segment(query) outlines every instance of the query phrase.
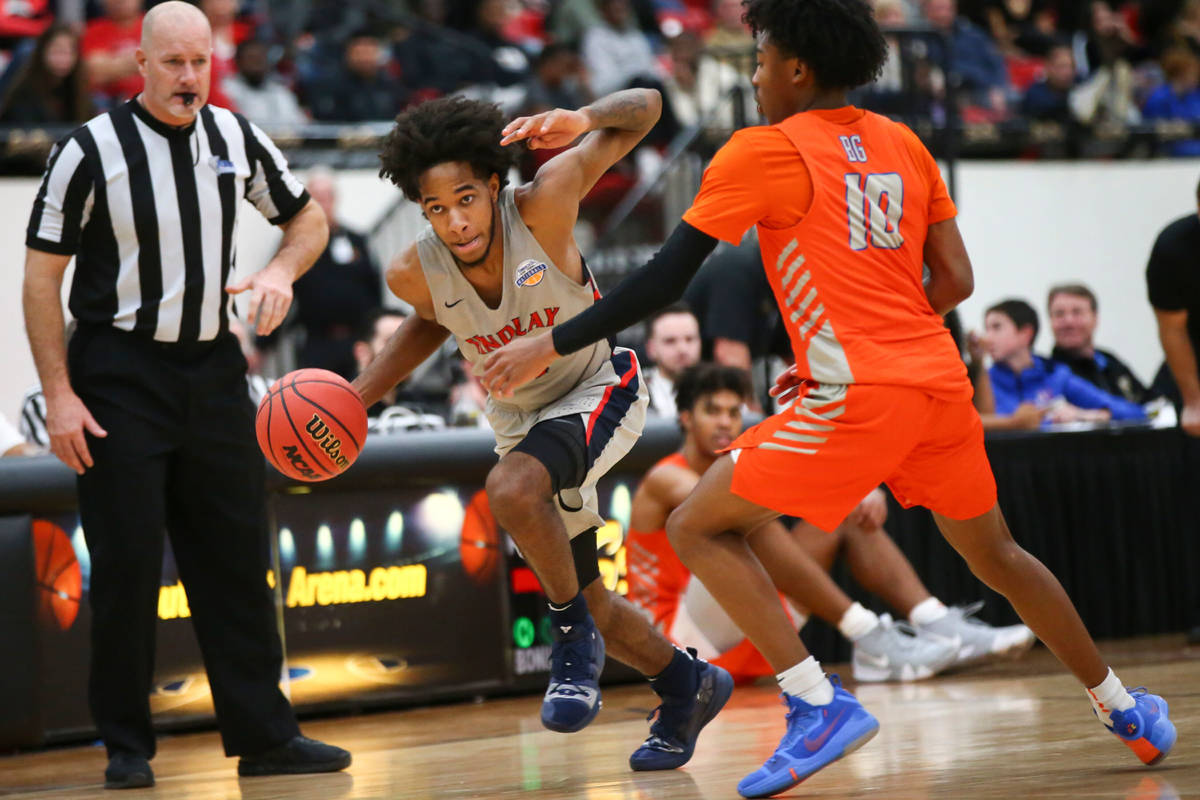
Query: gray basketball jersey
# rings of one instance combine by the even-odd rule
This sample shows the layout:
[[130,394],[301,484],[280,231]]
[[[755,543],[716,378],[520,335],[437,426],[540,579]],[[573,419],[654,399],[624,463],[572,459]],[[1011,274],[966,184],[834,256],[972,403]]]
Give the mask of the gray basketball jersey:
[[[513,187],[506,188],[499,193],[499,230],[492,235],[502,235],[504,253],[501,303],[495,310],[488,307],[464,276],[456,260],[428,225],[417,239],[418,255],[430,291],[437,321],[453,334],[464,357],[480,372],[487,356],[518,336],[546,332],[595,303],[596,292],[590,281],[581,285],[568,277],[550,260],[523,221],[516,206]],[[602,341],[555,361],[544,374],[518,389],[502,402],[490,397],[489,406],[501,411],[529,412],[549,406],[596,373],[612,356],[608,341]]]

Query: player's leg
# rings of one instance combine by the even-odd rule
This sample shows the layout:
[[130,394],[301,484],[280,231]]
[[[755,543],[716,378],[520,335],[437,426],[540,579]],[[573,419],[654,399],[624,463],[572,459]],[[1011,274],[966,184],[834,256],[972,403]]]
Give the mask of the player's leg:
[[960,667],[1001,655],[1012,655],[1027,650],[1037,638],[1026,625],[991,626],[972,616],[983,604],[948,607],[929,592],[910,562],[881,525],[846,522],[840,527],[845,533],[843,553],[853,578],[864,588],[880,597],[903,618],[907,618],[918,632],[957,643],[955,658],[948,666]]
[[752,551],[767,570],[776,586],[793,600],[838,629],[854,645],[852,667],[855,679],[864,682],[921,680],[932,676],[954,663],[957,647],[952,643],[937,637],[922,635],[903,622],[899,624],[886,615],[882,618],[847,596],[811,554],[806,545],[811,544],[818,554],[828,556],[832,550],[821,537],[836,540],[847,533],[850,523],[843,522],[831,535],[808,523],[800,522],[790,531],[775,520],[751,533],[748,538]]
[[675,769],[690,761],[700,731],[724,706],[733,690],[733,680],[727,672],[697,657],[695,650],[685,651],[677,648],[630,602],[605,587],[598,571],[595,529],[590,529],[572,539],[577,574],[594,619],[612,656],[643,673],[661,701],[648,738],[630,757],[630,767],[635,770]]
[[[739,792],[748,797],[766,797],[784,790],[866,743],[878,731],[878,722],[844,689],[831,683],[804,646],[780,603],[771,577],[750,548],[746,535],[779,515],[775,512],[744,499],[730,490],[734,467],[733,459],[726,455],[708,469],[691,495],[667,520],[667,533],[677,553],[776,670],[789,707],[788,730],[774,756],[762,767],[739,782]],[[804,742],[820,743],[810,749]]]
[[[562,607],[569,604],[578,594],[580,588],[576,579],[568,536],[556,506],[557,489],[551,473],[538,457],[523,448],[506,453],[490,471],[485,482],[489,504],[497,521],[512,537],[520,549],[522,557],[537,576],[552,606]],[[537,437],[550,436],[543,427],[553,421],[539,423]],[[519,447],[530,447],[530,440],[527,436]]]
[[1167,705],[1161,698],[1141,691],[1130,694],[1104,661],[1062,585],[1043,564],[1014,541],[997,504],[995,484],[983,445],[982,426],[970,403],[935,403],[925,437],[889,483],[899,500],[929,506],[945,538],[957,550],[980,580],[1007,598],[1022,619],[1086,688],[1096,715],[1146,763],[1154,763],[1165,756],[1175,743],[1175,730],[1167,715]]

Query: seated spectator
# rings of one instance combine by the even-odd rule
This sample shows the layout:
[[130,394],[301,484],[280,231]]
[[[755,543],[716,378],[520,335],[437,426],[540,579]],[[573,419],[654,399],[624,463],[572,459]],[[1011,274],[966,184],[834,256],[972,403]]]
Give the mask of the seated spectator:
[[1067,44],[1059,44],[1052,47],[1046,57],[1044,77],[1030,86],[1026,92],[1021,105],[1023,115],[1034,120],[1053,122],[1069,126],[1073,123],[1069,102],[1070,94],[1076,83],[1076,66],[1072,49]]
[[706,36],[704,44],[707,48],[749,51],[753,51],[755,43],[750,31],[743,20],[744,9],[741,0],[713,0],[713,27]]
[[309,106],[315,119],[323,121],[348,122],[383,121],[392,120],[404,104],[405,95],[399,84],[382,66],[380,42],[371,30],[363,29],[352,35],[345,43],[343,63],[336,74],[315,84],[309,94]]
[[587,86],[582,62],[577,52],[568,45],[552,42],[544,47],[535,60],[532,74],[527,80],[522,115],[532,115],[556,108],[578,109],[590,102],[591,96]]
[[1143,404],[1152,399],[1151,394],[1128,367],[1113,353],[1095,347],[1094,336],[1098,321],[1098,305],[1095,295],[1088,287],[1081,284],[1063,284],[1050,289],[1047,301],[1051,327],[1056,342],[1050,360],[1066,365],[1077,375],[1108,394],[1122,397],[1132,403]]
[[236,72],[224,81],[223,88],[238,110],[251,121],[261,126],[280,127],[302,125],[308,120],[293,92],[272,74],[269,65],[269,43],[251,38],[238,45],[235,58]]
[[1112,124],[1131,125],[1140,123],[1141,117],[1135,98],[1135,76],[1130,60],[1133,49],[1133,37],[1123,17],[1101,0],[1092,1],[1089,28],[1083,50],[1086,62],[1078,65],[1086,77],[1071,94],[1070,103],[1073,116],[1086,125]]
[[1141,406],[1102,391],[1076,375],[1067,367],[1033,355],[1032,346],[1038,332],[1038,316],[1032,306],[1022,300],[1010,299],[989,308],[985,315],[985,341],[993,362],[989,374],[995,399],[995,412],[1001,415],[1012,415],[1022,403],[1031,403],[1040,409],[1046,409],[1044,423],[1103,422],[1110,420],[1143,420],[1147,417]]
[[47,29],[39,38],[33,53],[0,106],[0,121],[10,124],[42,125],[47,124],[81,124],[95,115],[86,79],[79,55],[79,40],[77,34],[68,26],[54,25]]
[[81,43],[81,50],[91,88],[105,105],[111,107],[132,97],[141,91],[143,83],[134,54],[140,46],[143,0],[104,0],[105,15],[88,22]]
[[[596,0],[560,0],[551,4],[545,23],[545,29],[552,40],[567,44],[573,47],[579,47],[586,31],[604,23]],[[656,10],[655,0],[631,0],[634,20],[639,30],[648,35],[658,35],[659,29]]]
[[224,90],[224,83],[235,71],[236,46],[250,35],[251,28],[248,24],[238,21],[238,0],[199,0],[198,5],[210,23],[213,45],[211,67],[211,77],[209,102],[215,105],[241,111]]
[[363,319],[382,303],[382,282],[380,272],[369,251],[365,237],[342,226],[337,212],[337,190],[333,173],[324,169],[314,169],[308,174],[307,187],[311,196],[324,211],[329,224],[329,242],[311,269],[295,282],[293,289],[297,324],[304,330],[305,340],[298,354],[298,366],[328,369],[351,381],[358,374],[354,352],[355,336]]
[[508,87],[522,82],[528,77],[530,70],[530,58],[518,43],[508,38],[504,30],[512,15],[512,9],[509,0],[464,0],[458,19],[451,24],[458,28],[469,38],[474,40],[491,54],[491,72],[485,81],[501,87]]
[[[1200,123],[1200,57],[1187,45],[1175,45],[1168,49],[1161,58],[1165,82],[1151,93],[1144,106],[1142,114],[1144,119],[1178,120],[1193,123]],[[1174,157],[1200,156],[1200,138],[1176,141],[1168,146],[1168,152]]]
[[416,0],[414,14],[403,19],[392,28],[392,56],[399,68],[401,83],[414,103],[452,93],[469,86],[492,82],[493,63],[491,51],[476,39],[446,27],[446,4],[441,0]]
[[629,0],[597,0],[602,23],[588,29],[583,36],[581,54],[591,80],[591,88],[597,97],[629,87],[635,80],[659,80],[659,70],[650,41],[645,34],[634,25]]
[[[49,0],[0,0],[0,75],[10,68],[19,69],[29,57],[33,39],[42,35],[55,20],[55,4]],[[9,75],[0,76],[0,93],[9,87]],[[65,23],[60,10],[59,21]]]
[[661,310],[649,318],[646,323],[647,334],[645,342],[646,354],[653,363],[652,367],[644,371],[645,378],[650,397],[649,412],[656,416],[672,419],[676,417],[675,396],[675,382],[681,372],[699,362],[701,354],[700,327],[696,317],[684,303],[677,303]]
[[755,124],[758,119],[753,88],[746,77],[730,64],[716,59],[706,53],[699,37],[690,31],[685,30],[667,41],[670,74],[664,82],[664,101],[669,103],[678,125],[690,126],[698,124],[711,114],[719,111],[711,124],[714,133],[720,136],[722,142],[735,127],[736,118],[732,100],[726,101],[726,95],[736,84],[743,87],[741,115],[745,124]]
[[1056,10],[1054,0],[990,0],[984,4],[985,26],[1003,53],[1019,58],[1031,56],[1045,56],[1053,45],[1056,25],[1055,14]]
[[930,26],[949,37],[950,54],[947,60],[941,39],[928,39],[929,58],[932,63],[940,65],[948,62],[953,78],[958,80],[958,87],[965,94],[961,99],[967,104],[977,106],[996,116],[1003,116],[1007,111],[1007,96],[1009,89],[1009,80],[1005,62],[996,46],[981,29],[966,19],[957,17],[957,0],[924,0],[923,14]]
[[944,320],[964,361],[974,391],[972,403],[979,415],[985,431],[1037,430],[1041,425],[1045,412],[1032,403],[1021,402],[1011,414],[1001,415],[996,413],[995,398],[986,364],[986,347],[983,339],[976,331],[964,332],[957,308],[946,314]]

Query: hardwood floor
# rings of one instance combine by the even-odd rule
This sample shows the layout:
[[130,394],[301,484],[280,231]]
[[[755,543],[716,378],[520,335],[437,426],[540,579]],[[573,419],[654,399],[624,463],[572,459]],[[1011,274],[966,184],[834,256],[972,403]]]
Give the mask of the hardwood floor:
[[[215,732],[162,737],[154,766],[158,783],[154,788],[115,795],[124,798],[215,798],[327,800],[338,798],[395,798],[405,800],[485,798],[612,800],[709,800],[737,797],[736,782],[770,755],[783,729],[783,715],[775,687],[739,687],[725,710],[705,729],[691,763],[685,769],[660,773],[633,773],[626,758],[647,734],[646,716],[656,701],[646,686],[606,688],[604,709],[589,729],[569,736],[543,730],[537,718],[538,698],[526,697],[309,721],[304,733],[353,750],[355,762],[348,772],[329,775],[238,779],[234,761],[223,758]],[[1145,686],[1168,699],[1180,739],[1170,757],[1155,768],[1146,768],[1094,719],[1082,691],[1042,647],[1021,661],[996,664],[915,684],[861,685],[857,695],[882,723],[881,733],[863,749],[817,774],[786,796],[828,799],[874,797],[902,800],[981,800],[1019,798],[1118,798],[1122,800],[1167,800],[1200,796],[1200,648],[1186,648],[1181,636],[1103,643],[1102,650],[1125,682]],[[0,796],[57,799],[114,796],[102,791],[103,748],[88,745],[0,757]]]

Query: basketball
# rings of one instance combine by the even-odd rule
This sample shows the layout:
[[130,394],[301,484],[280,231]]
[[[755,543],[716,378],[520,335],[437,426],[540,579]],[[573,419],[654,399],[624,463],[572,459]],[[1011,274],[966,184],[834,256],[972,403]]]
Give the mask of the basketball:
[[69,537],[60,527],[46,520],[35,519],[31,525],[35,552],[38,616],[43,625],[65,631],[71,627],[78,613],[82,588],[81,570]]
[[281,473],[294,480],[316,482],[334,477],[348,468],[358,456],[367,435],[367,416],[360,395],[345,379],[330,371],[308,368],[288,373],[273,384],[261,401],[256,415],[256,432],[259,445],[269,462]]
[[465,511],[460,540],[460,556],[465,572],[478,584],[485,585],[492,580],[500,560],[498,524],[491,512],[486,491],[481,489],[474,494]]

